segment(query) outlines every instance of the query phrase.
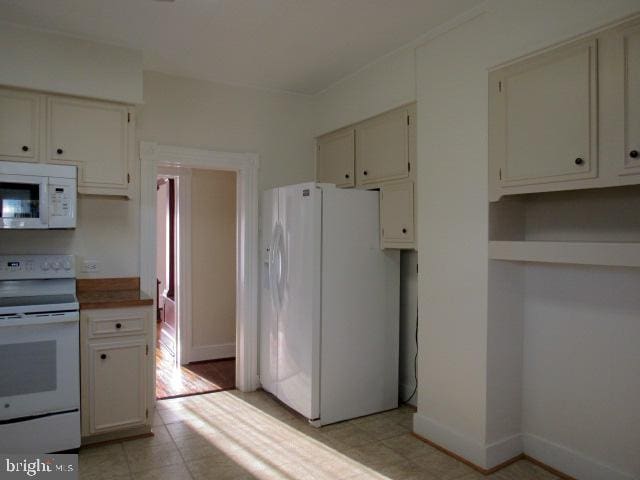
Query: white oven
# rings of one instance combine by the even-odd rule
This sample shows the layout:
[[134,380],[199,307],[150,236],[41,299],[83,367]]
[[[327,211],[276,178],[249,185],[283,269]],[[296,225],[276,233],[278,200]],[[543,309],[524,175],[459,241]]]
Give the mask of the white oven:
[[73,166],[54,165],[34,163],[8,162],[0,162],[0,228],[9,229],[59,229],[76,228],[76,206],[77,186],[76,181],[77,169]]
[[75,277],[73,257],[61,255],[0,255],[0,388],[0,451],[14,453],[48,453],[78,448],[80,440],[79,311],[75,291]]

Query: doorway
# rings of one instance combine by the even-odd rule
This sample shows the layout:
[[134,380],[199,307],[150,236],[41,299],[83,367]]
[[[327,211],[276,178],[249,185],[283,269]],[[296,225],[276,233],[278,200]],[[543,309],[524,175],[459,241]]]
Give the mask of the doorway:
[[220,171],[209,169],[159,167],[156,182],[156,320],[156,398],[163,399],[227,390],[235,387],[236,277],[236,173],[232,171]]
[[[252,391],[259,387],[258,370],[258,322],[257,318],[258,278],[258,179],[259,157],[254,153],[223,152],[166,145],[143,141],[140,145],[140,194],[141,204],[140,227],[140,274],[142,291],[155,292],[157,285],[155,244],[156,240],[156,200],[158,167],[178,167],[214,169],[237,172],[236,217],[237,238],[236,280],[236,388],[242,391]],[[178,267],[178,284],[188,283],[188,276]],[[181,257],[189,259],[190,250],[178,248],[178,264]],[[178,300],[177,307],[179,312],[183,309]]]

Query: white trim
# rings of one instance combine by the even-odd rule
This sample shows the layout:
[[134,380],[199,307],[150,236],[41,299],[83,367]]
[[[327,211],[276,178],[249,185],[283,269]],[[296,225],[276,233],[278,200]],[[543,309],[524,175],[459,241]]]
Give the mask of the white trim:
[[470,439],[461,433],[455,432],[448,427],[441,424],[419,413],[415,413],[413,417],[413,431],[418,435],[462,457],[477,466],[483,468],[487,468],[485,460],[485,450],[484,445]]
[[413,429],[416,434],[462,457],[475,465],[484,469],[490,469],[519,455],[523,452],[523,442],[521,433],[510,436],[490,444],[479,443],[458,432],[456,432],[426,416],[415,413],[413,417]]
[[584,480],[633,480],[637,478],[631,473],[626,473],[615,469],[611,466],[603,464],[576,451],[549,441],[535,435],[527,433],[523,434],[524,440],[524,450],[525,454],[570,476]]
[[192,346],[190,352],[190,361],[195,362],[204,360],[219,359],[234,357],[236,353],[236,342],[231,343],[221,344],[216,345]]
[[236,387],[243,391],[255,390],[259,385],[258,379],[257,352],[258,339],[257,324],[258,232],[258,154],[221,152],[162,145],[150,142],[140,142],[141,171],[141,234],[140,257],[141,285],[143,290],[150,293],[155,293],[155,188],[158,165],[178,167],[201,168],[235,171],[237,175],[237,259],[236,278],[237,282],[236,307]]

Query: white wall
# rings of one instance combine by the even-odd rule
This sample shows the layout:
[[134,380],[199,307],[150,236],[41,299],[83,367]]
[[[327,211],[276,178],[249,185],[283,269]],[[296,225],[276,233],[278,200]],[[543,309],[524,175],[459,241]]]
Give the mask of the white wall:
[[215,150],[258,153],[260,157],[259,184],[260,189],[312,180],[314,176],[314,143],[312,129],[312,100],[305,96],[275,93],[171,76],[153,72],[144,72],[144,105],[139,107],[137,127],[138,139],[157,143]]
[[95,43],[69,36],[51,33],[0,22],[0,81],[0,85],[4,85],[129,103],[138,103],[142,101],[142,53],[125,48]]
[[640,269],[533,264],[520,267],[524,272],[524,291],[523,420],[524,442],[533,456],[554,458],[554,466],[580,479],[640,479],[640,348],[638,342],[640,338]]
[[314,97],[316,102],[315,125],[315,134],[319,135],[373,116],[401,105],[415,101],[415,61],[413,49],[409,48],[401,50],[394,54],[384,57],[335,84]]
[[[505,331],[492,324],[488,315],[487,200],[487,69],[491,66],[595,28],[640,9],[638,0],[601,1],[597,0],[489,0],[486,13],[430,41],[416,50],[418,113],[418,181],[419,243],[421,280],[419,288],[421,319],[419,378],[421,390],[415,424],[416,430],[484,467],[518,451],[521,439],[509,436],[519,428],[513,405],[504,405],[488,394],[487,387],[500,377],[507,391],[515,391],[519,380],[500,365],[518,354],[504,345]],[[548,442],[562,445],[634,475],[639,474],[626,446],[614,455],[608,448],[592,449],[592,443],[609,431],[587,430],[572,417],[538,415],[540,432]],[[582,397],[589,394],[593,385],[581,385],[566,397],[567,404],[583,405]],[[550,350],[554,364],[565,364],[566,352]],[[608,388],[610,379],[601,376],[596,382],[598,388]],[[498,425],[501,409],[507,409],[509,420],[504,424]],[[540,459],[557,466],[557,458],[549,454]],[[524,408],[523,425],[529,425],[530,408]],[[548,323],[546,337],[554,336],[554,323]],[[580,434],[588,434],[591,439],[575,442]],[[579,347],[566,336],[567,348]],[[638,381],[627,370],[628,382]],[[575,329],[585,327],[575,318]],[[633,441],[636,452],[640,446],[634,437]],[[614,348],[629,349],[628,343]],[[633,424],[638,425],[637,416],[632,416]],[[516,335],[519,327],[510,325]],[[631,414],[630,406],[622,416]],[[565,431],[566,435],[558,435],[558,429]],[[545,339],[539,345],[544,350]],[[631,355],[629,350],[619,355]]]
[[235,356],[236,308],[236,172],[193,169],[191,173],[191,253],[192,263],[191,274],[192,322],[192,343],[189,348],[191,360],[196,361]]

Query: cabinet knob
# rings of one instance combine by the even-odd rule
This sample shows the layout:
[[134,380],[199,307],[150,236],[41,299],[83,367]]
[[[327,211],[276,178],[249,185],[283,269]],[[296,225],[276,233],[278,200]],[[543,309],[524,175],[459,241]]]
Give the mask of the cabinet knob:
[[402,228],[402,233],[405,234],[407,233],[407,229],[406,228]]
[[350,176],[347,172],[347,174],[345,174],[345,178],[348,179],[350,178]]
[[579,157],[575,159],[575,163],[576,165],[580,165],[584,164],[584,160],[581,158]]
[[59,148],[56,151],[57,154],[59,155],[63,154],[63,149]]
[[637,158],[638,156],[639,155],[637,150],[632,150],[629,152],[629,156],[632,158]]
[[117,328],[115,329],[119,329],[123,326],[122,325],[121,323],[116,323],[115,327]]
[[367,176],[368,174],[369,173],[365,170],[364,172],[363,170],[363,175]]
[[107,358],[107,355],[103,353],[103,354],[100,355],[100,358],[103,360]]
[[22,147],[22,151],[25,152],[29,151],[29,147],[25,145],[23,146]]

